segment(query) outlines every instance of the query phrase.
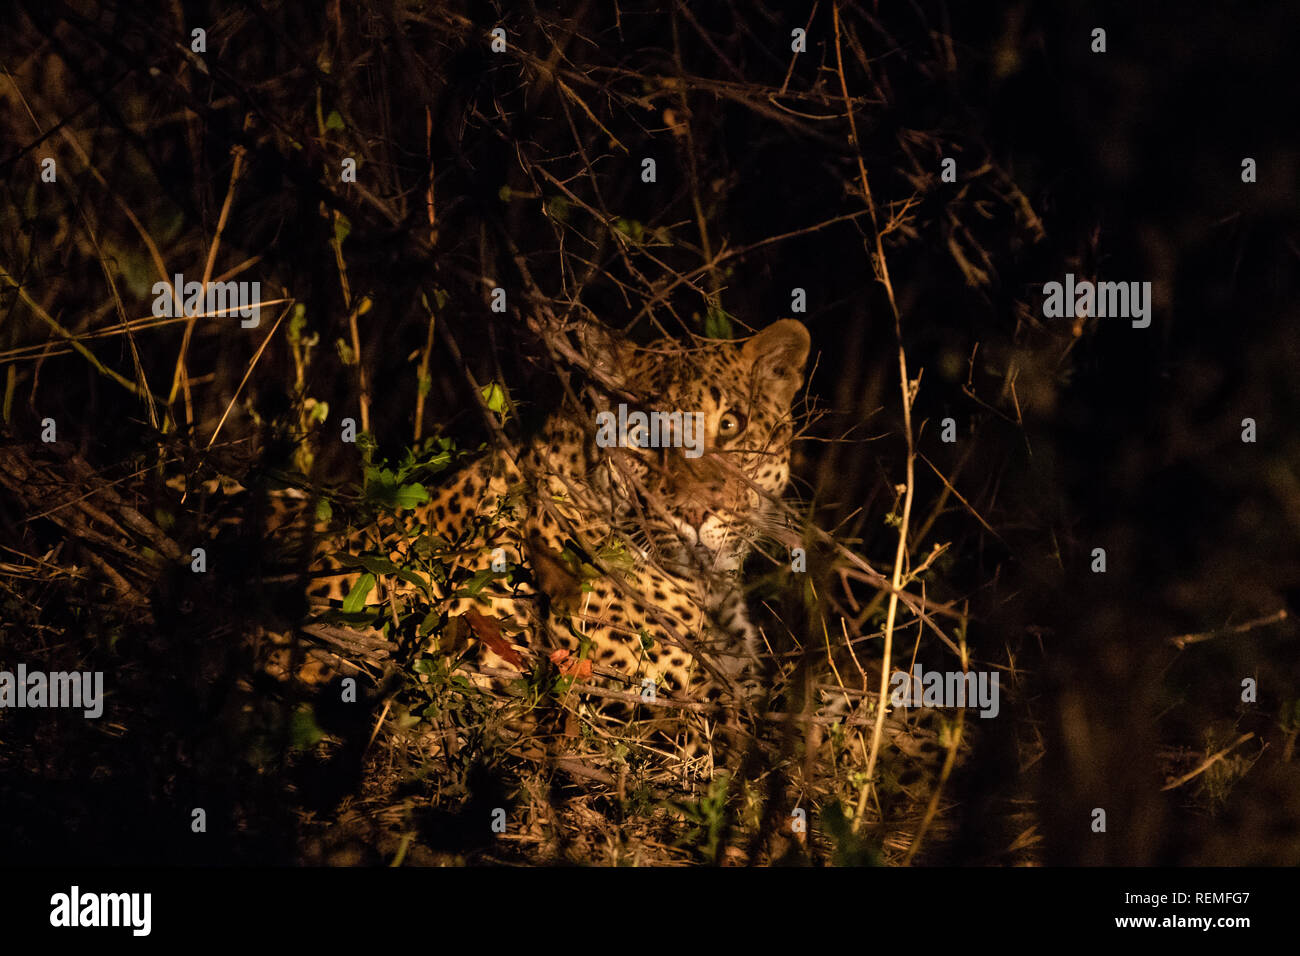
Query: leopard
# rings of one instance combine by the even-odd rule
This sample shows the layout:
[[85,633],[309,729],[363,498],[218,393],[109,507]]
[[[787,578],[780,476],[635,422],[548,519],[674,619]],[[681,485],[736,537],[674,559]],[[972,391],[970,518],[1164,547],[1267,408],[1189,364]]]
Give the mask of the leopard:
[[[746,577],[772,559],[794,572],[791,549],[805,542],[807,516],[787,495],[812,339],[803,323],[786,317],[743,339],[661,338],[639,345],[601,324],[581,323],[551,355],[577,374],[560,374],[568,400],[530,438],[513,443],[500,433],[489,452],[437,476],[427,500],[381,522],[350,529],[319,522],[309,595],[321,614],[358,604],[397,623],[424,616],[416,642],[485,695],[491,729],[422,731],[418,746],[429,755],[502,738],[512,754],[583,761],[558,765],[579,778],[616,785],[620,747],[661,796],[702,791],[721,769],[747,780],[778,763],[818,788],[870,749],[874,703],[847,692],[837,672],[829,682],[795,635],[769,635],[755,623]],[[936,712],[886,716],[885,729],[891,756],[880,763],[895,799],[924,808],[945,755],[944,719]],[[543,707],[519,691],[539,670],[554,679]],[[621,419],[630,427],[611,441],[607,424]],[[484,420],[500,425],[508,416],[484,406]],[[358,564],[360,554],[386,554],[386,562]]]
[[[725,697],[751,698],[760,692],[762,639],[750,616],[742,570],[756,544],[789,524],[783,497],[789,483],[796,407],[811,346],[809,331],[800,321],[784,317],[745,339],[699,339],[688,345],[667,337],[640,346],[596,322],[579,325],[572,350],[585,381],[579,401],[550,416],[534,438],[517,446],[508,442],[459,471],[411,512],[408,528],[378,533],[372,528],[343,541],[322,535],[309,594],[317,607],[340,607],[364,574],[339,556],[380,540],[394,562],[408,568],[418,544],[436,541],[443,559],[492,580],[473,594],[441,592],[436,581],[382,575],[365,597],[365,605],[434,600],[444,620],[469,622],[463,641],[484,686],[496,689],[543,656],[588,688],[606,687],[600,702],[625,716],[629,702],[713,702]],[[635,425],[619,435],[609,426],[621,414]]]

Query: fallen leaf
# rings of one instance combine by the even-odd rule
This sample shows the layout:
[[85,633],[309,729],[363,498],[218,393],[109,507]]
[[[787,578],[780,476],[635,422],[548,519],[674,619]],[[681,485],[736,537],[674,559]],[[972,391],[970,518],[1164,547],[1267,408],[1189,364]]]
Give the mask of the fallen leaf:
[[463,615],[478,638],[504,660],[522,671],[524,662],[521,656],[504,638],[496,621],[485,616],[475,608],[470,607]]
[[584,659],[572,659],[560,665],[560,670],[563,675],[570,676],[580,680],[592,677],[592,664],[590,660]]

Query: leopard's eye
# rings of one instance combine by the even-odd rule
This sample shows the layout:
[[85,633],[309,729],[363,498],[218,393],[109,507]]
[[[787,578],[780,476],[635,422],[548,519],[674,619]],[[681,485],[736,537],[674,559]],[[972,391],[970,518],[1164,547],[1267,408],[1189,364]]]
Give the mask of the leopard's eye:
[[720,420],[718,428],[718,435],[720,440],[724,441],[734,437],[743,431],[747,423],[745,416],[733,410],[725,413]]

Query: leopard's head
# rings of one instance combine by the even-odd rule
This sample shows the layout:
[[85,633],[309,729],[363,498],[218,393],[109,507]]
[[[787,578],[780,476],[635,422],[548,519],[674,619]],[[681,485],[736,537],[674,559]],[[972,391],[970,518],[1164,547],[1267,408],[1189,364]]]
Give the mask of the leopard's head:
[[631,425],[620,434],[618,405],[610,399],[597,418],[597,444],[601,447],[620,528],[635,542],[651,548],[660,560],[682,571],[732,570],[739,566],[753,539],[771,526],[771,514],[789,479],[794,399],[802,384],[811,340],[805,327],[794,319],[782,319],[745,341],[709,341],[695,348],[665,339],[643,348],[615,346],[603,356],[606,367],[637,402],[625,402],[623,417]]

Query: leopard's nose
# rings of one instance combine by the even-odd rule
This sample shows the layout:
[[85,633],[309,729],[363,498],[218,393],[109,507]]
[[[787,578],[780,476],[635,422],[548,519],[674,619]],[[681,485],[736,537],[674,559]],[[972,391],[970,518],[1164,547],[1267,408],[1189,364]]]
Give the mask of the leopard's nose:
[[699,506],[689,506],[683,510],[683,516],[688,525],[698,530],[702,525],[704,521],[706,513],[706,509]]

